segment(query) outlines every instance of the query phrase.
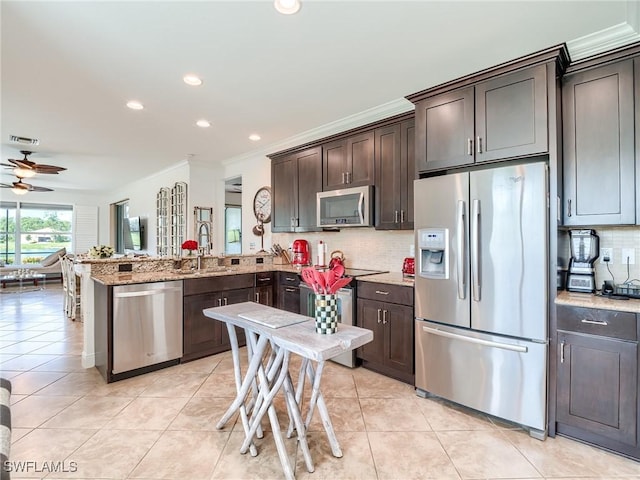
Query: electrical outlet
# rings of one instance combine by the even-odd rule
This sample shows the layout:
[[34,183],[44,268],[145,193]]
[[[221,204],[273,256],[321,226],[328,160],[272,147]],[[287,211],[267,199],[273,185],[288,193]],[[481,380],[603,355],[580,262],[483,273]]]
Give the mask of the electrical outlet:
[[[600,251],[600,263],[606,263],[613,264],[613,249],[611,248],[601,248]],[[604,260],[607,259],[609,260]]]
[[635,264],[635,248],[623,248],[622,251],[622,256],[621,263],[626,266],[628,262],[629,266]]

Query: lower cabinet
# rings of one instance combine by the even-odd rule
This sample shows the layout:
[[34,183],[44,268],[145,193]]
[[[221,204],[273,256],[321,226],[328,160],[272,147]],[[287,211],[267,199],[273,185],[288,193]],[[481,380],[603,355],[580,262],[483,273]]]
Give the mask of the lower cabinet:
[[556,419],[557,432],[627,455],[640,459],[640,450],[638,440],[638,352],[636,315],[632,313],[563,306],[558,306],[558,341]]
[[277,300],[277,308],[294,313],[300,313],[300,289],[299,287],[301,280],[297,273],[283,272],[279,272],[278,275]]
[[[225,351],[231,349],[226,324],[205,316],[202,311],[207,308],[249,301],[254,301],[254,274],[238,275],[184,280],[183,315],[184,319],[183,342],[183,352],[182,363]],[[244,331],[236,330],[240,344],[244,345]]]
[[255,284],[255,298],[252,300],[258,303],[269,306],[274,306],[274,301],[273,286],[275,282],[274,279],[277,273],[273,272],[260,272],[256,273]]
[[357,358],[362,360],[362,366],[393,378],[412,384],[414,383],[414,324],[413,301],[413,288],[409,287],[362,281],[358,281],[357,290],[357,326],[368,329],[373,331],[374,337],[373,341],[358,348],[356,352]]

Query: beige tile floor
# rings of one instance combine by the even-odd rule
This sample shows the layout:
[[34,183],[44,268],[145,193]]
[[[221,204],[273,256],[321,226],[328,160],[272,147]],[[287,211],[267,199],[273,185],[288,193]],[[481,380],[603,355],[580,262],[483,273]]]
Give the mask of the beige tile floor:
[[[32,462],[28,471],[14,472],[11,478],[86,479],[282,479],[283,475],[268,426],[263,439],[257,441],[260,454],[256,458],[238,453],[243,436],[237,422],[218,432],[214,426],[234,395],[230,354],[223,354],[107,385],[95,370],[81,368],[82,324],[69,321],[63,315],[61,290],[58,285],[48,285],[45,291],[0,294],[0,359],[2,374],[13,381],[12,410],[13,433],[11,459],[14,470],[19,468],[18,462]],[[361,479],[602,478],[640,477],[640,463],[561,437],[539,442],[518,428],[437,400],[418,398],[411,387],[361,368],[352,370],[331,363],[325,371],[323,389],[344,454],[340,459],[332,457],[321,425],[315,418],[308,437],[316,469],[309,474],[294,439],[285,441],[298,479]],[[277,402],[282,420],[285,416],[281,397]]]

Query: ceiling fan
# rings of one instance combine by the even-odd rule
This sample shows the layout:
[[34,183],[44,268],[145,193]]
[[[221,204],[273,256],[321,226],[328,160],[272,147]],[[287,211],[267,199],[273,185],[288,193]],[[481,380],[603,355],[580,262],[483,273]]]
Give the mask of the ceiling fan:
[[11,184],[0,183],[0,188],[11,188],[14,194],[21,195],[31,192],[42,192],[53,191],[52,189],[45,187],[41,187],[22,182],[22,178],[18,177],[18,181]]
[[24,159],[7,159],[12,164],[0,164],[0,165],[11,168],[13,169],[13,173],[21,179],[24,178],[29,178],[38,173],[41,174],[56,174],[67,169],[65,168],[52,165],[40,164],[31,161],[26,158],[34,152],[23,150],[19,152],[24,155]]

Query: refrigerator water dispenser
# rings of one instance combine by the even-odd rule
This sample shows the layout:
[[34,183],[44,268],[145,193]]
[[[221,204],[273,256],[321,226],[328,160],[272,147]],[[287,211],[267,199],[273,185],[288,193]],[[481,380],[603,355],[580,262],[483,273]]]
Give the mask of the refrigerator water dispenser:
[[418,244],[420,264],[419,267],[419,274],[425,278],[438,279],[449,279],[448,243],[449,231],[445,228],[426,228],[418,230]]

